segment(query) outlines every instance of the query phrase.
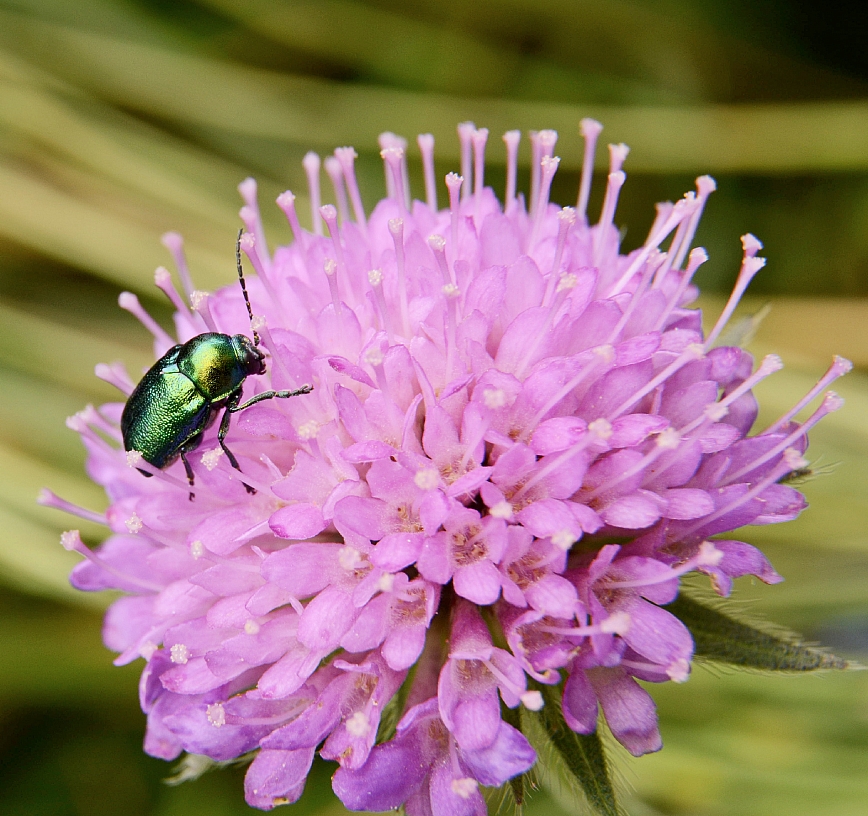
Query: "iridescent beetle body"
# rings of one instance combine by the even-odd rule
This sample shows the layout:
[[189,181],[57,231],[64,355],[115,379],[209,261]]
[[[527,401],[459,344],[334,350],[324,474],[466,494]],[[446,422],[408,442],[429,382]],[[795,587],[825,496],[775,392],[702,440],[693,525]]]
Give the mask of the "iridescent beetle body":
[[[296,396],[308,393],[313,389],[308,384],[295,391],[265,391],[239,405],[244,382],[248,376],[263,374],[266,370],[264,356],[258,347],[259,338],[254,329],[254,342],[242,334],[230,335],[214,332],[204,333],[171,348],[147,372],[128,398],[121,417],[121,428],[125,450],[139,452],[144,460],[158,469],[164,469],[180,457],[183,461],[190,486],[194,485],[194,474],[186,455],[199,447],[206,429],[212,425],[221,409],[223,414],[218,432],[218,441],[233,468],[240,471],[237,460],[224,441],[230,425],[231,415],[263,400]],[[239,278],[252,325],[252,313],[241,269],[239,249],[236,245]],[[245,483],[248,492],[256,491]]]

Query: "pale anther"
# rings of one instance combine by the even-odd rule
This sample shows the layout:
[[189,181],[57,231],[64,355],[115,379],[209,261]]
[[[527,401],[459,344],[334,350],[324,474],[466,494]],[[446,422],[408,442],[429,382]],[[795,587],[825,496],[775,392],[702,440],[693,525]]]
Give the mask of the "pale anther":
[[569,530],[564,529],[556,532],[551,536],[552,543],[559,549],[566,551],[570,549],[574,543],[579,539]]
[[218,446],[202,454],[201,459],[201,463],[209,472],[214,470],[219,463],[220,458],[225,454],[222,448]]
[[612,436],[613,430],[611,423],[604,418],[599,418],[588,424],[588,431],[604,441],[608,440]]
[[319,429],[319,424],[314,420],[310,420],[300,425],[297,429],[297,434],[301,440],[306,441],[314,438],[318,435]]
[[219,728],[225,725],[226,723],[225,709],[221,703],[215,703],[207,706],[207,718],[210,724],[215,728]]
[[468,799],[476,793],[478,789],[478,783],[476,779],[468,777],[457,779],[453,779],[451,785],[452,792],[463,799]]
[[530,711],[538,711],[542,709],[544,702],[542,695],[538,690],[530,690],[523,693],[520,697],[522,705]]
[[369,719],[362,711],[356,711],[346,722],[346,727],[351,736],[358,738],[366,736],[371,731],[371,724]]
[[510,520],[513,516],[513,509],[511,504],[505,500],[501,500],[492,506],[489,510],[489,515],[496,518],[500,518],[506,520]]
[[420,490],[431,490],[437,487],[440,481],[440,474],[435,468],[424,468],[417,471],[414,475],[414,483]]
[[176,643],[171,646],[170,653],[170,658],[172,663],[183,665],[187,663],[189,658],[189,652],[187,646],[182,643]]
[[507,403],[507,394],[503,389],[493,388],[486,388],[483,392],[483,401],[485,406],[493,411],[504,407]]

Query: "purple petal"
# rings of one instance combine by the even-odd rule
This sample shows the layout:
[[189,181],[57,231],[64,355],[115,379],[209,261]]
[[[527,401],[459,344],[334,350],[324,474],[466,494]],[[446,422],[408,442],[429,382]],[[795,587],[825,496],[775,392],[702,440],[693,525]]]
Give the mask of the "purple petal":
[[420,504],[419,512],[424,531],[428,535],[433,535],[440,527],[448,515],[451,506],[450,501],[445,494],[438,490],[431,490],[423,499]]
[[663,518],[676,519],[693,519],[700,518],[714,511],[714,501],[705,490],[686,488],[679,488],[665,491],[663,495],[667,503],[663,514]]
[[409,669],[420,656],[425,643],[426,631],[425,626],[419,625],[396,628],[390,631],[382,645],[381,652],[389,667],[397,671]]
[[396,454],[396,449],[390,445],[380,441],[375,440],[353,444],[344,449],[341,455],[347,461],[353,463],[364,463],[387,459]]
[[424,578],[438,584],[446,584],[452,576],[452,569],[447,554],[447,548],[446,533],[441,532],[425,539],[422,550],[417,561],[417,567]]
[[[147,539],[129,535],[115,535],[108,539],[98,550],[99,557],[120,572],[137,578],[146,583],[162,584],[149,562],[149,557],[158,549]],[[86,559],[75,566],[69,579],[75,588],[85,591],[97,591],[105,589],[120,589],[130,592],[142,592],[142,584],[133,579],[129,581]]]
[[668,612],[636,596],[622,598],[616,608],[630,615],[630,627],[622,637],[634,650],[652,662],[666,666],[684,660],[689,660],[693,652],[693,641],[689,632],[682,622]]
[[763,491],[758,498],[763,504],[762,512],[754,519],[753,524],[762,524],[779,523],[795,519],[807,505],[805,497],[796,489],[784,484],[773,484]]
[[366,763],[358,770],[338,768],[332,779],[333,790],[344,805],[350,810],[385,811],[399,807],[420,787],[428,772],[429,764],[425,762],[417,733],[411,731],[373,748]]
[[491,264],[489,268],[484,269],[472,279],[467,290],[466,303],[468,312],[477,310],[484,314],[499,314],[506,287],[506,270],[500,265]]
[[[258,572],[249,570],[251,563],[248,559],[236,565],[226,562],[217,564],[192,576],[189,580],[191,584],[200,586],[219,597],[251,592],[262,585],[263,581]],[[258,567],[258,558],[255,558],[256,565]]]
[[453,585],[458,595],[480,605],[489,605],[495,602],[500,595],[501,583],[500,575],[496,567],[488,559],[457,569],[453,577]]
[[123,652],[142,638],[152,626],[154,597],[150,596],[130,596],[120,598],[113,603],[106,614],[102,632],[104,642],[107,648],[117,652]]
[[[499,213],[490,213],[483,221],[479,239],[481,256],[481,265],[483,269],[494,266],[503,267],[511,265],[518,259],[520,252],[519,240],[514,226],[511,220]],[[505,279],[498,291],[503,292],[505,288]]]
[[737,428],[725,423],[719,422],[712,425],[702,428],[697,432],[702,451],[705,454],[713,453],[727,449],[739,439],[740,434]]
[[616,500],[601,510],[599,514],[608,525],[626,529],[640,529],[648,527],[656,522],[661,516],[660,509],[656,502],[642,496],[634,494]]
[[766,557],[756,548],[744,542],[716,540],[713,546],[724,554],[719,564],[715,566],[703,566],[698,569],[711,576],[716,591],[721,595],[728,595],[732,587],[732,578],[753,574],[766,584],[775,584],[785,580],[772,566]]
[[310,652],[299,644],[264,672],[256,686],[264,699],[282,699],[297,691],[317,666],[310,666],[311,660]]
[[209,669],[217,676],[229,679],[252,667],[271,664],[282,658],[295,642],[295,635],[298,619],[294,610],[281,611],[270,620],[261,625],[255,633],[243,632],[233,637],[226,638],[220,647],[208,652],[205,657]]
[[335,371],[347,376],[356,381],[372,388],[376,388],[375,384],[363,369],[353,364],[345,358],[338,356],[331,356],[326,359],[328,363]]
[[495,359],[496,366],[501,371],[518,375],[519,367],[528,364],[532,364],[546,355],[549,345],[545,342],[538,343],[535,347],[528,343],[528,338],[551,337],[547,331],[549,319],[549,310],[538,307],[527,309],[512,321],[501,339]]
[[362,608],[348,632],[343,637],[340,644],[346,650],[356,653],[370,650],[379,646],[390,632],[390,623],[392,599],[387,595],[383,594],[371,600]]
[[266,749],[295,750],[306,748],[315,748],[334,728],[340,721],[342,715],[341,706],[342,700],[353,687],[354,677],[341,673],[329,683],[316,700],[311,702],[296,719],[272,732],[261,741],[262,747]]
[[570,729],[578,733],[589,734],[596,730],[598,713],[598,704],[595,692],[583,669],[574,666],[567,679],[563,694],[563,709],[564,719]]
[[497,736],[500,723],[500,705],[496,691],[493,687],[490,693],[466,698],[458,703],[452,714],[452,732],[462,750],[475,751],[485,749],[492,745]]
[[262,562],[261,573],[266,580],[279,586],[298,598],[307,598],[321,591],[331,582],[338,551],[342,545],[319,543],[314,544],[298,543],[270,555]]
[[306,540],[318,534],[327,526],[319,507],[313,504],[305,503],[299,503],[286,506],[274,512],[269,518],[269,526],[276,535],[284,539]]
[[615,348],[616,354],[615,366],[626,366],[646,360],[660,347],[661,337],[659,332],[650,332],[635,336],[618,344]]
[[657,725],[656,708],[649,694],[621,669],[617,668],[612,669],[599,668],[588,670],[588,676],[600,701],[607,722],[614,736],[634,757],[660,750],[662,743]]
[[384,501],[374,498],[363,498],[356,496],[349,496],[340,500],[335,506],[335,522],[371,540],[378,540],[389,532],[389,522],[391,514],[388,505]]
[[542,538],[548,537],[562,531],[570,532],[576,538],[581,537],[582,530],[575,517],[568,507],[566,503],[555,499],[544,499],[528,505],[518,513],[518,519],[522,525],[537,537]]
[[261,519],[254,516],[252,512],[239,507],[228,510],[219,511],[210,515],[202,522],[192,529],[187,538],[188,544],[196,541],[200,542],[208,550],[218,555],[229,555],[243,545],[243,534],[257,525]]
[[358,613],[349,595],[341,590],[333,589],[326,589],[318,595],[306,606],[299,623],[298,632],[298,641],[314,651],[328,652],[337,647],[342,637],[351,627]]
[[496,739],[491,746],[480,751],[462,751],[462,759],[473,772],[474,776],[481,784],[494,787],[499,786],[509,779],[530,769],[536,761],[536,754],[524,735],[508,724],[501,722]]
[[[429,813],[433,816],[486,816],[487,810],[485,801],[476,786],[465,789],[460,786],[466,777],[461,777],[452,763],[444,762],[436,765],[432,770],[429,786],[429,801],[430,811],[420,810],[412,815],[419,816]],[[463,791],[461,796],[457,791]]]
[[180,694],[200,694],[217,688],[225,683],[225,679],[218,677],[211,672],[204,658],[199,657],[188,660],[185,664],[176,666],[163,673],[160,678],[165,688],[169,691]]
[[607,440],[610,448],[627,448],[637,446],[649,436],[664,429],[670,425],[670,421],[666,417],[653,414],[630,414],[617,418],[612,424],[612,436]]
[[261,750],[256,756],[245,776],[245,799],[250,806],[265,810],[269,810],[279,805],[296,802],[302,794],[308,773],[312,764],[315,748],[293,751],[271,750]]
[[553,617],[569,619],[574,615],[578,598],[574,584],[557,575],[548,574],[528,587],[524,592],[527,600],[533,608]]
[[393,533],[383,537],[375,546],[370,557],[373,564],[388,572],[397,572],[414,563],[418,557],[423,545],[424,537],[423,533]]
[[564,416],[547,419],[538,425],[531,439],[531,444],[534,450],[539,456],[543,456],[570,448],[579,442],[587,432],[587,424],[581,418]]
[[462,476],[450,485],[447,491],[447,495],[451,497],[459,497],[465,494],[474,493],[488,478],[493,469],[490,467],[477,467]]

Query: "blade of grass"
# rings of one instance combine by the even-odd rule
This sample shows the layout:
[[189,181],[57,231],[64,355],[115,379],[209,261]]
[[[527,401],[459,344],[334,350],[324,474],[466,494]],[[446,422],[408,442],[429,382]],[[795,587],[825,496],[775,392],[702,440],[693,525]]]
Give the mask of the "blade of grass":
[[[515,127],[552,127],[566,134],[575,133],[578,118],[588,114],[607,122],[607,136],[631,144],[631,170],[650,172],[690,171],[795,172],[868,169],[868,102],[698,106],[693,108],[588,106],[487,99],[476,100],[432,94],[418,94],[297,77],[184,54],[25,19],[2,12],[0,29],[7,48],[24,48],[43,65],[108,98],[151,115],[243,135],[248,134],[329,149],[338,144],[355,144],[361,151],[374,144],[375,134],[386,127],[408,135],[431,131],[443,146],[438,155],[453,162],[459,156],[454,123],[472,117],[497,133]],[[563,167],[575,169],[579,165],[581,148],[578,138],[565,138],[559,146]]]
[[[364,81],[383,82],[396,88],[470,96],[515,96],[518,89],[551,99],[579,97],[586,101],[616,100],[625,103],[677,102],[677,95],[669,94],[644,78],[606,77],[600,71],[589,72],[584,65],[560,65],[541,54],[530,56],[510,43],[502,44],[489,35],[474,35],[451,21],[426,22],[407,14],[404,8],[388,10],[355,0],[304,0],[281,5],[264,0],[206,0],[206,4],[274,41],[355,70]],[[375,37],[358,37],[360,31],[377,32]]]
[[[88,186],[75,195],[8,164],[0,164],[0,232],[28,247],[70,265],[92,270],[102,277],[126,288],[142,291],[152,289],[154,269],[168,261],[168,254],[159,242],[160,235],[174,225],[167,223],[160,226],[144,225],[106,206],[105,198],[88,194],[100,185],[85,175],[80,175],[81,182]],[[203,288],[212,288],[226,282],[227,253],[220,253],[193,242],[187,242],[187,254]]]
[[0,580],[30,594],[37,594],[75,604],[95,608],[104,608],[109,600],[104,593],[83,593],[73,589],[68,582],[68,575],[72,567],[80,560],[80,556],[65,551],[59,543],[56,531],[30,521],[0,505],[0,527],[5,531],[0,541]]

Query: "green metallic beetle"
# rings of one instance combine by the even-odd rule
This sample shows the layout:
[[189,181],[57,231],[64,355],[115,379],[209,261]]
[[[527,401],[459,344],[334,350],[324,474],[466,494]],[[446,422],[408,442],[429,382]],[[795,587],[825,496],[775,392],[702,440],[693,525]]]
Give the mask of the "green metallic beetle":
[[[189,484],[194,486],[194,473],[186,456],[200,445],[205,430],[213,424],[219,411],[223,411],[217,438],[232,467],[241,472],[238,461],[225,442],[232,414],[264,400],[297,396],[310,393],[313,388],[308,384],[296,390],[265,391],[239,405],[244,382],[248,376],[263,374],[266,369],[263,352],[259,349],[259,335],[252,328],[253,316],[241,268],[240,241],[236,244],[236,258],[239,277],[250,320],[254,341],[242,334],[230,335],[214,332],[204,333],[173,347],[150,368],[128,398],[121,417],[121,428],[125,450],[139,452],[144,460],[159,469],[164,469],[180,457],[183,462]],[[254,489],[245,483],[248,492],[255,493]],[[152,474],[140,470],[146,477]]]

